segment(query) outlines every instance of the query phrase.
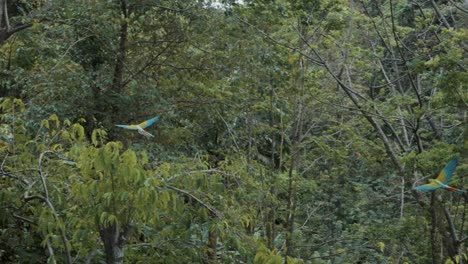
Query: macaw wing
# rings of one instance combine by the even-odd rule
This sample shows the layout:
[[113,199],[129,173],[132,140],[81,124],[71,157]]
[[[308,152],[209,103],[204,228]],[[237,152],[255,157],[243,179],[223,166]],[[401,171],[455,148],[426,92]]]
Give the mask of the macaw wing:
[[158,120],[159,116],[155,116],[157,117],[154,117],[139,124],[139,126],[143,128],[143,129],[146,128],[154,123]]
[[455,157],[451,159],[440,173],[436,179],[437,180],[445,184],[447,184],[451,177],[457,165],[458,159]]
[[138,130],[138,126],[134,125],[117,125],[115,126],[119,127],[132,130]]
[[441,188],[441,186],[437,184],[431,182],[431,183],[419,186],[418,185],[415,189],[419,191],[427,191],[434,190],[440,188]]

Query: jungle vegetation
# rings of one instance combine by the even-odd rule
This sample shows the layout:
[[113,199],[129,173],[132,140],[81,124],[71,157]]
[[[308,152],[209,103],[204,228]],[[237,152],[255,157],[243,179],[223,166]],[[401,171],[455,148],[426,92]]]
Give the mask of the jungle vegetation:
[[[450,185],[462,189],[468,189],[468,138],[466,130],[468,98],[468,2],[460,0],[227,0],[217,1],[189,0],[0,0],[0,263],[435,263],[468,263],[468,195],[439,190],[419,193],[413,188],[435,178],[452,156],[460,160]],[[148,138],[114,124],[135,124],[158,115],[159,121],[146,129],[156,137]]]

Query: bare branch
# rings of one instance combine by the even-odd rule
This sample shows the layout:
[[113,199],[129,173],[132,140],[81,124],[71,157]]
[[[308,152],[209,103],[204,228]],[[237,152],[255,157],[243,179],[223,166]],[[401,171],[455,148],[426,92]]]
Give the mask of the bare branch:
[[174,187],[175,186],[166,185],[166,187],[173,190],[181,193],[185,195],[190,197],[195,200],[200,204],[206,208],[215,216],[220,219],[224,219],[223,215],[212,206],[204,202],[200,199],[194,195],[187,191]]
[[[39,157],[38,164],[39,176],[40,176],[44,191],[46,200],[50,203],[49,198],[48,188],[47,187],[45,177],[46,179],[46,175],[45,175],[42,170],[42,166],[43,160],[46,154],[52,153],[56,154],[54,152],[50,151],[45,151],[41,153]],[[53,209],[52,206],[51,209]]]
[[164,52],[170,48],[174,42],[175,41],[172,41],[167,45],[158,53],[147,63],[140,68],[140,69],[133,73],[125,80],[124,81],[122,85],[123,87],[133,80],[134,80],[134,78],[148,69],[155,66],[161,66],[161,64],[155,63],[160,56],[164,54]]
[[216,112],[225,125],[228,132],[230,134],[236,148],[239,153],[240,151],[240,149],[238,144],[237,143],[235,135],[235,132],[231,130],[231,129],[221,113],[218,112],[220,111],[216,111]]
[[468,10],[463,8],[456,4],[451,0],[448,1],[458,9],[463,12],[468,13]]
[[14,217],[18,219],[22,220],[31,224],[37,225],[35,222],[25,217],[15,214],[13,214],[13,218]]
[[[44,158],[47,154],[53,154],[59,156],[58,154],[52,151],[48,150],[41,153],[39,157],[38,164],[38,168],[39,174],[44,190],[45,196],[38,195],[28,196],[26,192],[24,199],[27,201],[34,199],[39,199],[46,203],[51,210],[55,220],[57,220],[59,217],[49,197],[48,189],[46,183],[46,175],[42,169]],[[68,241],[65,230],[62,228],[60,228],[62,241],[65,251],[67,263],[72,263],[71,253],[68,245]]]
[[48,254],[49,252],[49,257],[52,261],[53,264],[56,264],[56,262],[53,248],[51,244],[51,240],[49,239],[47,239],[46,243]]
[[55,65],[48,71],[50,72],[54,72],[55,68],[61,63],[63,59],[74,46],[81,41],[87,38],[91,37],[91,35],[89,35],[84,37],[83,37],[77,40],[70,45],[67,49],[64,54],[62,54]]
[[312,50],[323,64],[323,66],[331,76],[335,79],[338,84],[344,91],[354,104],[368,121],[376,131],[380,139],[382,140],[387,153],[394,164],[400,172],[403,172],[403,167],[398,158],[388,139],[381,126],[376,122],[372,116],[368,115],[359,102],[355,96],[356,92],[354,91],[337,76],[333,72],[326,62],[323,60],[315,49]]
[[4,157],[0,166],[0,174],[8,177],[16,179],[23,182],[26,185],[28,185],[27,181],[26,181],[23,179],[21,179],[13,174],[14,173],[8,172],[7,173],[4,169],[4,166],[9,154],[8,152],[7,152]]
[[434,0],[431,0],[431,4],[440,21],[444,24],[445,27],[450,28],[451,28],[450,24],[448,22],[445,18],[441,13],[439,9],[437,4],[436,4]]
[[453,220],[454,219],[450,216],[450,212],[449,212],[447,207],[444,206],[444,214],[449,225],[450,235],[451,233],[452,239],[452,240],[454,243],[455,244],[459,243],[460,240],[458,238],[455,227]]
[[44,196],[40,195],[33,195],[29,196],[28,197],[27,192],[24,197],[24,201],[26,202],[30,202],[29,201],[37,199],[41,201],[46,202],[46,198]]

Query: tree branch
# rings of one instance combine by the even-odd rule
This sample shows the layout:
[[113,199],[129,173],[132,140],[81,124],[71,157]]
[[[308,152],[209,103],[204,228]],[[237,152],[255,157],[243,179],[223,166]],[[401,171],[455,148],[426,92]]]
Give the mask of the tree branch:
[[325,62],[314,48],[311,49],[319,59],[323,66],[331,76],[335,79],[338,84],[344,91],[346,93],[353,103],[359,110],[372,126],[375,130],[383,143],[387,153],[392,161],[399,171],[399,172],[403,172],[403,167],[399,160],[388,139],[381,127],[374,119],[372,116],[368,115],[354,95],[357,92],[355,92],[337,76],[333,72],[326,62]]
[[28,223],[35,225],[37,225],[35,222],[25,217],[15,214],[13,214],[13,218],[14,217],[18,219],[22,220]]
[[281,46],[290,50],[294,52],[297,52],[311,61],[318,65],[322,65],[320,60],[318,60],[294,47],[284,44],[270,36],[270,35],[262,30],[256,26],[243,19],[238,16],[234,16],[238,19],[243,23],[255,29],[259,32],[265,37],[277,45]]
[[433,8],[440,21],[442,21],[442,23],[443,23],[445,27],[450,28],[451,28],[450,24],[448,22],[445,18],[441,13],[437,5],[434,0],[432,0],[430,1]]
[[[0,12],[0,21],[5,19],[6,26],[4,28],[1,23],[0,24],[0,45],[4,43],[7,40],[14,34],[18,32],[28,28],[32,26],[34,22],[28,22],[15,26],[11,26],[9,22],[9,17],[7,7],[7,0],[0,0],[0,10],[3,12]],[[50,4],[34,12],[31,12],[27,15],[31,20],[47,11],[55,5],[55,4]],[[42,21],[46,19],[41,19]]]
[[444,205],[444,214],[449,225],[449,227],[450,233],[454,242],[459,242],[458,235],[457,237],[455,226],[452,217],[451,217],[449,212],[447,208]]
[[173,190],[181,193],[185,195],[190,197],[195,200],[200,204],[206,208],[215,216],[220,219],[224,219],[223,215],[212,206],[203,202],[203,201],[194,195],[187,191],[174,187],[170,185],[166,185],[166,187]]
[[468,10],[461,7],[456,4],[451,0],[447,0],[458,9],[463,12],[468,14]]
[[[46,174],[43,173],[42,167],[44,159],[44,157],[48,154],[56,154],[54,155],[59,156],[58,154],[52,151],[48,150],[43,152],[42,152],[39,157],[38,164],[39,176],[40,176],[44,191],[45,195],[45,197],[38,195],[34,195],[30,197],[38,198],[44,201],[52,211],[55,220],[57,221],[59,217],[51,201],[50,200],[48,190],[46,183]],[[67,239],[65,230],[61,226],[60,228],[62,241],[64,246],[66,257],[67,263],[72,263],[72,260],[70,250],[68,244],[69,244]],[[25,196],[25,200],[29,199]]]

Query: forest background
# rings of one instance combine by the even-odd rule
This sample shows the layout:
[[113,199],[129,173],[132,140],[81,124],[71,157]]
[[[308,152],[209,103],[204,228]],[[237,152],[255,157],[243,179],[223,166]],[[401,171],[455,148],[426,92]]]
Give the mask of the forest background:
[[[467,263],[467,195],[439,191],[420,193],[412,189],[435,177],[451,157],[458,157],[459,164],[449,185],[467,189],[467,103],[468,1],[449,0],[320,0],[235,1],[109,0],[0,0],[0,263],[436,263]],[[156,137],[148,139],[133,131],[120,129],[114,124],[134,124],[159,115],[159,121],[146,129]]]

